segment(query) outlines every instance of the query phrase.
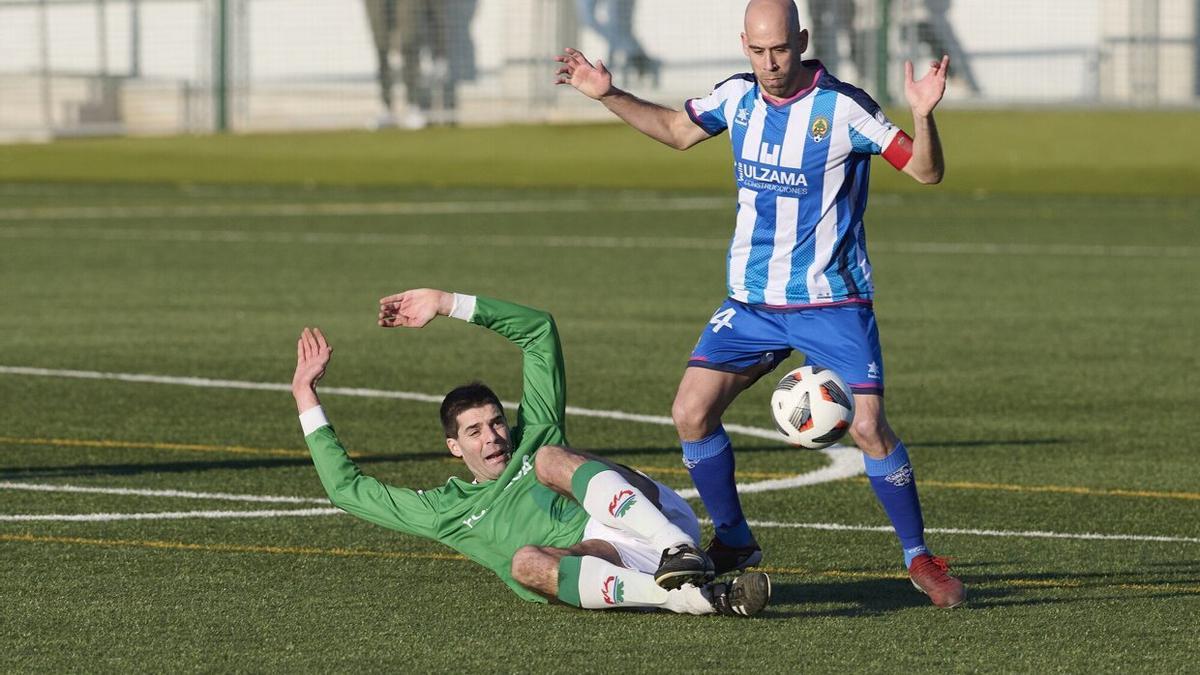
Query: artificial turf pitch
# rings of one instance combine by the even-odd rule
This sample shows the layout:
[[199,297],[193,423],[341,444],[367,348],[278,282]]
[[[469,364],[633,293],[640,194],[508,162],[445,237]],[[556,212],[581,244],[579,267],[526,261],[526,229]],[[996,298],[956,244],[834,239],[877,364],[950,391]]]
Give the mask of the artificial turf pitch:
[[[569,403],[581,408],[666,416],[687,352],[723,294],[724,249],[733,224],[724,138],[683,155],[649,145],[617,126],[446,132],[94,141],[0,148],[0,410],[0,590],[0,668],[7,670],[180,670],[685,671],[1185,671],[1193,668],[1200,597],[1200,495],[1194,453],[1200,199],[1189,195],[1178,148],[1097,164],[1045,148],[1046,125],[1070,126],[1081,139],[1127,124],[1197,126],[1173,115],[1021,113],[1029,137],[986,146],[996,113],[944,114],[949,170],[944,186],[913,190],[878,163],[868,221],[885,358],[889,418],[911,448],[929,528],[929,540],[971,588],[967,607],[938,611],[907,584],[891,533],[797,525],[884,526],[887,521],[862,477],[745,496],[776,590],[771,608],[754,621],[592,611],[522,603],[490,574],[439,546],[338,515],[249,516],[99,521],[35,520],[30,516],[323,509],[287,392],[30,374],[32,368],[285,384],[290,379],[299,328],[319,324],[336,347],[326,386],[437,394],[481,376],[508,401],[519,398],[519,352],[495,335],[443,319],[420,331],[385,331],[374,326],[376,298],[412,286],[431,286],[497,296],[548,309],[558,320],[567,360]],[[398,485],[433,486],[464,469],[445,455],[433,403],[331,394],[323,402],[363,469]],[[690,487],[668,425],[571,416],[572,443],[644,469],[676,488]],[[735,436],[740,480],[748,483],[820,469],[827,458],[758,437]],[[17,490],[13,484],[303,497],[311,502],[248,502],[149,495]],[[762,382],[736,402],[726,421],[767,429],[769,386]],[[426,151],[442,148],[423,168],[387,162]],[[493,171],[468,162],[483,151]],[[362,148],[364,170],[345,148]]]

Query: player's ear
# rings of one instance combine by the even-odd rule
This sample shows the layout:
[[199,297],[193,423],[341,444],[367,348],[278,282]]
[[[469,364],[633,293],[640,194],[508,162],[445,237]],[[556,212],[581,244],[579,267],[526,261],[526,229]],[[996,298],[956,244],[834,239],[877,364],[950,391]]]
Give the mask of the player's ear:
[[742,32],[740,34],[742,49],[745,56],[749,57],[750,53],[748,43],[748,39],[746,33]]
[[797,45],[798,53],[802,54],[807,50],[809,43],[809,33],[807,29],[802,29],[797,37]]
[[446,444],[451,454],[456,457],[463,458],[463,452],[456,438],[446,438]]

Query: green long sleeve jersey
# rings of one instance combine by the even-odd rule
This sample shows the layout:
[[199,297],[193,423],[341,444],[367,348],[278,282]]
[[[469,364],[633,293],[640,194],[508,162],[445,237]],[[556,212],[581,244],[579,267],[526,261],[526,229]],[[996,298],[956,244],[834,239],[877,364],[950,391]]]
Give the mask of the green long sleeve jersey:
[[511,428],[512,458],[498,479],[475,484],[452,476],[445,485],[423,491],[389,485],[364,474],[350,458],[329,424],[310,432],[305,438],[321,481],[332,503],[346,512],[383,527],[439,541],[496,573],[519,597],[536,602],[546,601],[512,579],[511,562],[515,551],[525,545],[569,547],[581,541],[588,516],[577,502],[558,494],[537,481],[532,467],[536,450],[545,444],[565,444],[565,377],[560,343],[554,322],[550,314],[508,302],[479,297],[470,321],[498,333],[523,349],[523,389],[515,426]]

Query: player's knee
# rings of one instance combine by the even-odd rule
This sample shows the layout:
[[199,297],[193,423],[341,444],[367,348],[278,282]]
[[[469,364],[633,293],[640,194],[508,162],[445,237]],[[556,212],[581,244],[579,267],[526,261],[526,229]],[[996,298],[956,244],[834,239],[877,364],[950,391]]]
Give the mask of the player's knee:
[[563,482],[565,476],[569,480],[570,470],[568,466],[569,452],[563,447],[552,445],[540,447],[534,459],[534,471],[536,479],[544,485],[553,487]]
[[518,549],[514,554],[511,565],[511,572],[514,579],[519,583],[525,583],[533,579],[535,575],[535,571],[539,568],[541,560],[545,555],[537,546],[526,545]]
[[881,457],[887,454],[887,441],[889,434],[885,424],[876,419],[855,419],[851,425],[850,432],[858,448],[872,457]]
[[709,432],[709,412],[699,405],[692,403],[681,397],[676,397],[672,407],[672,418],[680,437],[689,440],[698,440]]
[[538,449],[534,459],[534,471],[536,479],[545,485],[551,476],[551,471],[558,448],[552,445],[547,445]]

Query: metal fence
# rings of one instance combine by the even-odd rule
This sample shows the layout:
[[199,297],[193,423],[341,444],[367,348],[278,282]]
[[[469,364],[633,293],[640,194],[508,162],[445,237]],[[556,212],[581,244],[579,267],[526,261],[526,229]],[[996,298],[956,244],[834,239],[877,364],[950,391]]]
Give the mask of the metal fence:
[[[553,86],[553,55],[571,44],[610,63],[619,85],[672,106],[708,91],[714,82],[747,68],[738,37],[744,3],[725,0],[169,0],[0,0],[0,140],[86,134],[137,134],[560,121],[603,117],[601,108]],[[949,53],[954,61],[947,105],[1195,106],[1200,100],[1200,0],[798,0],[801,19],[813,36],[810,52],[842,79],[860,84],[881,100],[901,100],[902,62]]]

